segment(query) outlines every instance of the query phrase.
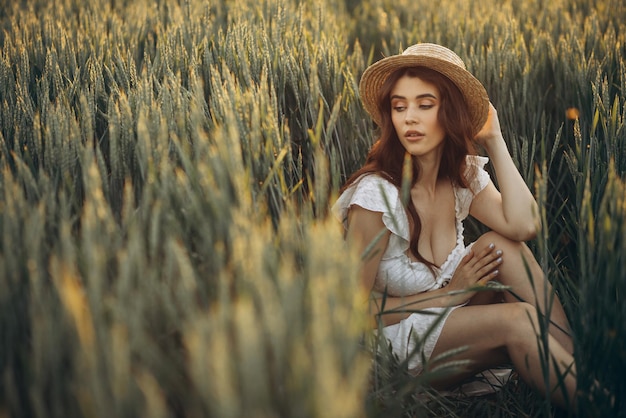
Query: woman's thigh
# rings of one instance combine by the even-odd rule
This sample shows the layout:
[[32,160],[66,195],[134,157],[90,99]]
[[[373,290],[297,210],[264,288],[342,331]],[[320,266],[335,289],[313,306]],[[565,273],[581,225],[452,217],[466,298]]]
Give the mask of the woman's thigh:
[[[527,324],[523,319],[527,312],[534,310],[530,305],[523,303],[503,303],[497,304],[466,306],[455,309],[447,319],[431,356],[431,361],[427,368],[432,368],[440,365],[433,361],[437,356],[450,350],[466,347],[466,349],[444,361],[457,360],[470,360],[468,366],[464,372],[456,375],[445,384],[451,384],[470,376],[479,371],[510,362],[507,349],[507,344],[514,332],[532,332],[532,327],[530,319],[526,318]],[[520,328],[513,331],[512,326],[516,326]]]
[[485,247],[492,243],[501,251],[503,261],[499,268],[499,275],[494,279],[511,289],[503,292],[479,292],[469,301],[469,305],[483,305],[501,302],[518,302],[522,301],[538,307],[540,311],[548,316],[553,325],[550,326],[550,332],[568,352],[573,353],[573,345],[570,328],[564,309],[558,298],[553,293],[553,289],[550,283],[545,277],[543,270],[537,262],[529,248],[523,243],[510,240],[494,232],[488,232],[477,239],[474,244],[475,252],[479,252]]

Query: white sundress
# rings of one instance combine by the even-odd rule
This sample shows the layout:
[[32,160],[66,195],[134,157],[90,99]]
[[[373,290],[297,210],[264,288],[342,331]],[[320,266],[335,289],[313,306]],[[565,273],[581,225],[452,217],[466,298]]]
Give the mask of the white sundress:
[[[377,174],[364,174],[342,193],[333,207],[333,212],[346,226],[348,211],[352,205],[357,205],[371,211],[383,213],[383,224],[391,233],[388,244],[380,262],[373,290],[386,293],[393,297],[407,296],[437,289],[446,285],[453,275],[461,260],[467,253],[472,244],[465,246],[463,220],[468,216],[470,206],[474,196],[486,187],[490,180],[489,174],[483,169],[489,158],[478,156],[466,156],[467,170],[474,170],[474,179],[468,189],[454,186],[456,226],[456,245],[438,270],[436,277],[424,263],[413,261],[408,255],[410,235],[408,218],[400,199],[399,190],[392,184]],[[420,373],[423,367],[422,358],[429,359],[448,316],[455,307],[449,309],[443,308],[420,309],[429,313],[413,313],[405,319],[396,324],[386,326],[381,330],[391,344],[391,348],[401,361],[408,358],[408,369],[414,373]],[[416,343],[438,321],[422,343],[421,351],[414,353]],[[440,315],[445,316],[439,320]]]

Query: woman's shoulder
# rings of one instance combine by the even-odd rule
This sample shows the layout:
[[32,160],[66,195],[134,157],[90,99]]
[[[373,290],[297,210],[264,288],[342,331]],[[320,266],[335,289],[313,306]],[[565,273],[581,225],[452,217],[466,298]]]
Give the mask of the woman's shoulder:
[[407,215],[401,202],[398,188],[386,177],[378,173],[366,173],[359,177],[347,188],[343,192],[331,209],[336,216],[344,225],[347,229],[347,219],[349,210],[353,205],[357,205],[367,210],[382,214],[382,220],[386,227],[392,234],[389,245],[392,253],[401,253],[408,248],[409,232]]
[[371,173],[366,173],[357,178],[350,186],[345,189],[340,198],[345,196],[353,198],[357,196],[362,196],[371,198],[376,200],[383,199],[395,200],[398,196],[398,189],[390,180],[380,173],[373,172]]
[[347,187],[339,197],[333,207],[333,211],[343,217],[352,205],[357,205],[372,211],[386,213],[395,212],[398,205],[399,195],[397,187],[381,174],[377,173],[365,173],[359,177]]

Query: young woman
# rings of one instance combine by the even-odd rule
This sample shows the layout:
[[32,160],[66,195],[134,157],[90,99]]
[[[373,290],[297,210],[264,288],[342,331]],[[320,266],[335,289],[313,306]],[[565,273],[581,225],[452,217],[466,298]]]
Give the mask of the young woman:
[[[382,331],[399,358],[408,358],[409,369],[416,374],[435,365],[427,359],[463,345],[469,347],[454,358],[471,360],[468,370],[439,383],[443,386],[452,385],[491,367],[512,363],[522,379],[546,394],[538,341],[539,323],[537,309],[550,314],[549,347],[551,359],[550,384],[553,401],[564,407],[574,402],[576,385],[572,342],[566,317],[558,299],[550,305],[551,289],[532,253],[523,242],[535,237],[537,205],[511,158],[501,132],[497,115],[482,84],[466,70],[463,61],[449,49],[433,44],[418,44],[410,47],[401,54],[385,58],[373,64],[364,72],[360,84],[360,93],[365,108],[380,128],[380,137],[369,152],[365,165],[349,179],[333,209],[344,223],[349,241],[367,253],[361,271],[362,284],[370,294],[372,314],[383,323]],[[491,230],[466,247],[462,222],[470,214]],[[474,155],[474,140],[487,151],[497,177],[499,191],[483,168],[489,158]],[[512,292],[462,291],[476,285],[484,285],[493,279],[511,288]],[[410,161],[408,193],[402,194],[404,160],[408,153]],[[565,397],[558,385],[557,373],[564,374]],[[384,313],[381,308],[383,293],[385,302]]]

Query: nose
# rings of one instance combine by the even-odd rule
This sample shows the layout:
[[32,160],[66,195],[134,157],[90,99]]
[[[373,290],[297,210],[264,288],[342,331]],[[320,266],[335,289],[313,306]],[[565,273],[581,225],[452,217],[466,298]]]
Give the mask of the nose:
[[409,124],[413,124],[418,123],[418,119],[417,110],[416,106],[410,105],[409,107],[408,105],[406,112],[405,123]]

